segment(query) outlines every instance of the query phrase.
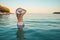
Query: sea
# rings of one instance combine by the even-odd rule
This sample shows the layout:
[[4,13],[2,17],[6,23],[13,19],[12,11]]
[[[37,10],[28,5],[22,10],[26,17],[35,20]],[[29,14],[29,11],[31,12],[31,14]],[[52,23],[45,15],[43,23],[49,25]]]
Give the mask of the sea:
[[5,15],[0,15],[0,40],[60,40],[60,14],[47,14],[33,13],[27,13],[26,15],[25,13],[23,20],[24,18],[24,23],[25,25],[23,29],[18,29],[17,24],[17,19],[15,14]]

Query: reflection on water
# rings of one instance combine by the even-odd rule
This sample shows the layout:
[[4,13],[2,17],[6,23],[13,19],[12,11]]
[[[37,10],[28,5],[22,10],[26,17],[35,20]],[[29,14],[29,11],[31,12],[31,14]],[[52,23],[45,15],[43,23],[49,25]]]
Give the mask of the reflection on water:
[[9,15],[0,15],[0,26],[4,26],[9,24]]
[[16,35],[17,33],[17,40],[24,40],[24,34],[23,29],[18,29]]

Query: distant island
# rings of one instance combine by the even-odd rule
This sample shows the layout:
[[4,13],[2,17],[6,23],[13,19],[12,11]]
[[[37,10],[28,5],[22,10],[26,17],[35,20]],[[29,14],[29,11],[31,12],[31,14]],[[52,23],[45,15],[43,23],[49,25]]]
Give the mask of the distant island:
[[11,14],[10,11],[10,9],[4,6],[0,5],[0,14]]
[[60,14],[60,12],[55,12],[52,14]]

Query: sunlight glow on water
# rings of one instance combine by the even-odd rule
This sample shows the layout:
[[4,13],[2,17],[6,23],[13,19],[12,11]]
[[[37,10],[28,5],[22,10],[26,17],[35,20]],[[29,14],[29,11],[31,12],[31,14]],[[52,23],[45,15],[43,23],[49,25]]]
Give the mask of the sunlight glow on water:
[[[59,15],[57,14],[58,15],[50,14],[26,14],[24,17],[24,22],[26,26],[26,27],[30,28],[34,28],[35,30],[35,28],[42,29],[59,29],[60,28],[60,24],[59,26],[60,22]],[[17,19],[15,14],[10,14],[12,15],[3,15],[0,19],[0,24],[1,26],[12,27],[16,28],[17,23]]]

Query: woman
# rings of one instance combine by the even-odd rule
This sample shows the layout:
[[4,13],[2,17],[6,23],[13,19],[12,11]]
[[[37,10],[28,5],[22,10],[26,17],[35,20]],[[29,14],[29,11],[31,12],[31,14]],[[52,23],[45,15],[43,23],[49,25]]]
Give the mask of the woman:
[[21,8],[17,8],[16,11],[17,21],[18,19],[17,27],[21,29],[24,27],[23,17],[26,12],[26,10]]

